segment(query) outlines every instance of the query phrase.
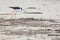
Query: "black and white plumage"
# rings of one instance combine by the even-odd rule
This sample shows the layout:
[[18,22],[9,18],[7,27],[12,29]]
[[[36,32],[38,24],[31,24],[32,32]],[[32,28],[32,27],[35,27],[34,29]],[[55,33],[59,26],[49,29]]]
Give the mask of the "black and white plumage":
[[22,12],[22,8],[20,7],[9,7],[11,8],[15,10],[16,10],[20,9]]

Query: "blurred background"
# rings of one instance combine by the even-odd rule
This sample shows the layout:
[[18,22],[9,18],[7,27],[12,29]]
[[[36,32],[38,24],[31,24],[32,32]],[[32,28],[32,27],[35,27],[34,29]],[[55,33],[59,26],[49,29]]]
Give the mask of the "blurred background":
[[[13,9],[9,8],[10,6],[15,7],[16,6],[21,7],[25,10],[22,10],[22,11],[26,10],[25,11],[29,12],[27,11],[34,11],[32,10],[26,9],[29,7],[36,7],[38,9],[34,10],[35,12],[38,11],[44,14],[27,14],[21,13],[23,14],[20,13],[21,11],[17,13],[15,14],[20,14],[16,17],[29,17],[42,18],[47,18],[60,19],[59,16],[60,18],[60,0],[0,0],[0,14],[4,14],[10,14],[12,13]],[[9,18],[8,17],[9,16],[9,17],[10,19],[11,14],[10,17],[9,15],[6,15],[8,16],[5,15],[4,16],[0,15],[1,18],[5,17],[5,18]]]

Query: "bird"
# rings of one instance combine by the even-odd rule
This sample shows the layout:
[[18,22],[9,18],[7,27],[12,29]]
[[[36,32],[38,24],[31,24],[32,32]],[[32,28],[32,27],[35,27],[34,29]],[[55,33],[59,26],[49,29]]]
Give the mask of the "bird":
[[16,7],[8,7],[14,9],[12,12],[12,14],[11,18],[16,18],[16,12],[18,12],[18,10],[22,11],[23,10],[22,7],[18,7],[14,6]]

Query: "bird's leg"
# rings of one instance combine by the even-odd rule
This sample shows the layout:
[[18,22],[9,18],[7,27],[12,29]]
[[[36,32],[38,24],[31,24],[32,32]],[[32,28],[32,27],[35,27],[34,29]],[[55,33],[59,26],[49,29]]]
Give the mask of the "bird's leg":
[[16,10],[12,11],[12,15],[11,18],[16,18],[16,11],[14,11]]

